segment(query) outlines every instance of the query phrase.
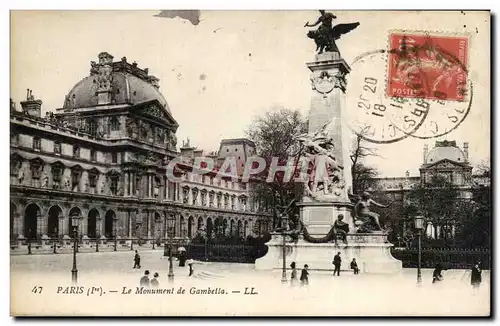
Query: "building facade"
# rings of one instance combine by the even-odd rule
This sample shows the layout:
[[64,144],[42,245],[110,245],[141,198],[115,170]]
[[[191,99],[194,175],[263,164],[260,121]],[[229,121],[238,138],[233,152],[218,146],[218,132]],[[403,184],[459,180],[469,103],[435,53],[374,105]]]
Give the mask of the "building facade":
[[184,146],[181,152],[177,151],[176,131],[178,127],[167,102],[159,90],[159,80],[124,57],[116,62],[108,52],[99,53],[97,62],[91,61],[90,74],[75,85],[64,99],[63,107],[42,117],[41,111],[42,101],[34,97],[30,89],[25,99],[18,110],[11,100],[10,125],[10,180],[11,200],[10,205],[11,241],[23,246],[27,239],[43,243],[54,239],[69,240],[74,236],[71,217],[79,217],[78,233],[84,244],[117,238],[122,245],[141,239],[147,242],[160,241],[170,236],[182,239],[192,238],[202,229],[210,235],[218,228],[223,228],[223,232],[245,236],[254,234],[256,221],[262,216],[253,202],[246,184],[185,172],[180,183],[167,179],[166,168],[169,161],[186,153]]
[[[472,175],[472,167],[469,160],[469,147],[467,142],[464,142],[462,149],[458,146],[456,141],[444,141],[436,141],[434,146],[430,151],[427,145],[424,146],[422,162],[419,172],[420,176],[410,176],[408,171],[404,177],[382,178],[374,178],[371,183],[371,187],[373,192],[386,198],[396,201],[394,206],[400,205],[394,209],[401,212],[407,195],[416,187],[422,184],[429,183],[434,176],[438,176],[444,178],[456,187],[459,191],[459,200],[470,200],[472,197],[472,189],[475,187],[490,187],[490,178],[482,175]],[[430,221],[426,226],[426,233],[429,238],[453,238],[455,235],[456,227],[453,223],[449,225],[433,225]]]

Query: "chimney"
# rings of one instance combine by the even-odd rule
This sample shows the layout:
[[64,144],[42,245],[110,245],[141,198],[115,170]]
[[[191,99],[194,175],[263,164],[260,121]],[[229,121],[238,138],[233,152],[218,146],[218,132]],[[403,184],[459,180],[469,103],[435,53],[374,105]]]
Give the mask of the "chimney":
[[428,153],[428,145],[426,144],[424,144],[423,155],[423,162],[424,164],[428,162],[426,160]]
[[28,89],[27,88],[27,92],[26,101],[24,101],[20,102],[22,108],[22,112],[27,114],[28,115],[37,117],[41,117],[41,111],[42,101],[40,100],[35,100],[34,96],[32,94],[32,90]]
[[469,160],[469,146],[468,142],[464,142],[463,147],[464,154],[465,158],[465,162],[468,162]]

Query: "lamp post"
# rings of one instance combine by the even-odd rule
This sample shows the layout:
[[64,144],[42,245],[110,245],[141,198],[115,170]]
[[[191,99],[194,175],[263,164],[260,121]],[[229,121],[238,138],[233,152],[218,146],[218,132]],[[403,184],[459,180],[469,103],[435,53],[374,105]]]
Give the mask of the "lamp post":
[[58,240],[57,238],[58,236],[58,230],[56,227],[54,230],[54,236],[53,249],[53,253],[56,254],[57,254],[56,248]]
[[32,254],[31,243],[32,232],[31,228],[29,229],[28,230],[28,254]]
[[169,236],[167,234],[168,229],[169,219],[170,218],[166,217],[164,225],[164,233],[163,231],[164,237],[164,251],[163,255],[164,257],[168,257],[169,255],[167,247],[167,238],[165,237]]
[[283,238],[282,247],[282,257],[283,255],[282,262],[282,276],[281,280],[282,284],[287,282],[286,269],[286,232],[288,229],[288,215],[284,213],[281,217],[282,221],[282,234]]
[[98,229],[96,231],[96,252],[99,252],[99,247],[100,237],[100,233]]
[[153,231],[153,238],[152,249],[155,250],[156,233],[156,227],[157,223],[156,216],[155,217]]
[[[173,232],[170,232],[170,234],[168,234],[169,242],[169,267],[168,278],[169,282],[173,282],[174,278],[173,266],[172,251],[172,242]],[[167,218],[168,226],[168,230],[172,230],[175,226],[175,215],[172,215]]]
[[114,240],[114,251],[117,251],[117,220],[118,220],[116,216],[113,219],[113,224]]
[[421,256],[422,252],[421,243],[422,231],[423,227],[424,219],[423,217],[419,215],[420,216],[415,216],[414,221],[415,225],[415,229],[419,232],[417,233],[418,237],[418,258],[417,279],[417,283],[421,283],[422,280],[421,275]]
[[80,221],[80,219],[78,215],[73,215],[71,218],[74,236],[74,240],[73,261],[73,267],[71,271],[72,275],[72,281],[75,285],[77,283],[77,279],[78,273],[76,262],[76,257],[78,242],[78,228]]

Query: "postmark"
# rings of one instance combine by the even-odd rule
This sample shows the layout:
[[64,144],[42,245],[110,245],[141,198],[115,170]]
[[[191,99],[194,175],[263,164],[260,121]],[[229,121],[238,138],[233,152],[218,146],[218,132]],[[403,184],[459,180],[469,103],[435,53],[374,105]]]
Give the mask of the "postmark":
[[351,130],[370,142],[382,144],[397,142],[415,133],[424,122],[429,112],[430,105],[426,99],[409,99],[386,96],[385,85],[387,51],[382,49],[365,53],[357,57],[351,65],[351,73],[347,76],[346,107],[347,122]]
[[389,33],[389,49],[387,79],[387,93],[389,97],[422,98],[431,100],[462,101],[467,101],[467,69],[469,49],[469,38],[464,35],[450,35],[426,32],[414,32],[410,31],[400,32],[394,31]]

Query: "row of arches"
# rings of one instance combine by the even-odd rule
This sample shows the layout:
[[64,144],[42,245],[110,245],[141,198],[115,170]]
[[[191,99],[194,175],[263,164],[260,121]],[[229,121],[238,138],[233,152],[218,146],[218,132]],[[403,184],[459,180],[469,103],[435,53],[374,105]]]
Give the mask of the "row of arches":
[[[11,202],[10,209],[11,237],[22,235],[26,238],[34,239],[43,234],[53,238],[64,234],[73,236],[72,216],[77,216],[85,219],[86,223],[80,223],[79,233],[92,238],[102,237],[111,238],[115,236],[117,221],[117,213],[112,209],[105,210],[103,215],[97,208],[90,209],[85,217],[79,207],[70,208],[66,219],[60,205],[51,205],[47,211],[46,218],[42,218],[42,208],[36,203],[29,203],[20,213],[17,205]],[[200,216],[196,217],[192,216],[186,217],[180,215],[175,219],[176,223],[168,231],[166,227],[166,215],[155,211],[149,221],[151,225],[149,230],[152,236],[156,238],[164,236],[167,230],[167,236],[193,238],[201,231],[210,238],[222,236],[237,236],[245,237],[250,234],[250,225],[249,220],[227,217],[214,217]],[[15,219],[17,212],[21,214],[22,224],[20,228],[15,228]],[[137,230],[133,236],[141,235],[141,230]]]
[[[87,220],[85,234],[91,238],[95,238],[104,234],[108,238],[113,236],[115,231],[114,228],[116,219],[116,215],[115,211],[111,209],[107,211],[104,216],[104,223],[103,234],[100,234],[101,229],[98,224],[100,218],[100,214],[98,210],[94,208],[89,211]],[[35,238],[42,232],[40,223],[41,209],[37,204],[31,203],[24,210],[22,235],[26,238],[30,237]],[[59,223],[63,215],[63,211],[58,205],[54,205],[49,208],[47,218],[47,235],[52,236],[58,236],[61,227],[67,230],[73,230],[72,222],[71,218],[67,219],[67,228]],[[17,212],[17,207],[14,203],[10,203],[10,213],[11,231],[14,224],[15,212]],[[72,207],[69,212],[70,217],[75,216],[82,217],[82,213],[79,207]],[[73,232],[67,232],[70,234]]]

